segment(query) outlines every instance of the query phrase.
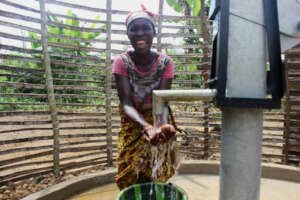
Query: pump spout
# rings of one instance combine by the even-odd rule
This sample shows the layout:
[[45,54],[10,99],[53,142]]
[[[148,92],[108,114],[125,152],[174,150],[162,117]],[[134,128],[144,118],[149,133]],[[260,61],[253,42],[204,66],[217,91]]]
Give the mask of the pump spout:
[[152,110],[153,117],[164,114],[163,113],[164,103],[170,101],[212,101],[216,95],[216,90],[214,89],[197,89],[193,90],[154,90],[152,94],[153,94],[153,112]]

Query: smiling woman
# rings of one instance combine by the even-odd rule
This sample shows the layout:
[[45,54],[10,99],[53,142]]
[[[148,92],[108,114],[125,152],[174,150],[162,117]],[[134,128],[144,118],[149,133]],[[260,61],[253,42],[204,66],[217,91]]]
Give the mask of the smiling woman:
[[[115,59],[113,68],[120,102],[121,129],[119,133],[118,144],[118,156],[117,160],[118,166],[118,174],[116,177],[116,182],[120,189],[122,189],[136,183],[151,182],[165,182],[175,173],[176,161],[175,153],[167,150],[157,151],[151,151],[153,146],[159,144],[172,147],[174,151],[174,145],[166,145],[174,140],[176,132],[169,119],[169,109],[167,103],[164,108],[164,113],[161,119],[158,127],[153,127],[152,110],[152,91],[159,89],[170,89],[173,76],[174,76],[174,65],[172,59],[165,54],[156,52],[151,50],[153,38],[155,36],[154,15],[148,11],[143,7],[142,11],[131,12],[126,19],[127,34],[134,51],[128,51]],[[159,158],[161,163],[157,166],[157,161],[153,162],[154,157]]]

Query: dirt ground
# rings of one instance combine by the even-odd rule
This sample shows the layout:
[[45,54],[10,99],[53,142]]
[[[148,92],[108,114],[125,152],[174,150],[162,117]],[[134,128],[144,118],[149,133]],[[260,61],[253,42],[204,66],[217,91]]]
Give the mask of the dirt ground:
[[[61,176],[57,178],[53,174],[41,175],[16,182],[10,182],[4,185],[0,185],[0,200],[17,200],[29,195],[30,194],[44,189],[48,187],[73,177],[95,172],[100,170],[104,170],[107,168],[102,165],[97,165],[97,166],[81,168],[77,170],[62,171]],[[12,141],[18,139],[52,136],[52,130],[37,130],[6,132],[2,131],[7,131],[20,129],[43,128],[41,129],[51,128],[51,124],[47,123],[43,123],[50,121],[50,116],[46,115],[27,115],[25,116],[0,117],[0,122],[5,123],[10,122],[10,125],[1,125],[0,128],[1,141]],[[7,160],[18,157],[18,158],[35,153],[43,152],[48,149],[34,150],[17,150],[24,148],[35,148],[52,145],[52,139],[40,140],[36,140],[36,141],[0,144],[1,152],[15,150],[17,151],[6,154],[1,154],[1,161]],[[51,166],[52,155],[45,156],[23,161],[17,163],[39,162],[39,165],[27,165],[19,167],[10,167],[13,163],[6,165],[0,166],[0,181],[3,176],[21,171],[30,170],[38,168],[47,167]],[[65,128],[70,127],[88,127],[103,126],[104,117],[90,116],[63,116],[58,120],[64,120],[66,121],[59,126]],[[104,137],[65,137],[60,140],[61,144],[65,144],[78,143],[78,145],[71,145],[72,148],[83,147],[88,147],[105,144],[102,142]],[[68,135],[91,134],[100,134],[105,132],[105,130],[97,129],[77,129],[60,130],[60,134],[68,136]],[[64,158],[83,155],[90,152],[86,151],[84,152],[69,152],[65,153],[59,158]],[[86,158],[82,157],[77,159],[76,162],[84,161]],[[102,155],[98,154],[87,159],[92,159]],[[23,125],[17,124],[19,122],[28,122]],[[30,124],[33,122],[41,122],[41,124]],[[84,141],[88,144],[79,144]],[[98,142],[87,143],[94,140]],[[75,119],[75,123],[71,121]]]
[[[44,189],[48,187],[76,176],[95,172],[99,170],[105,170],[106,166],[96,166],[88,168],[83,168],[82,170],[72,171],[66,171],[62,172],[61,176],[57,178],[52,174],[42,175],[32,178],[25,179],[17,182],[11,182],[2,186],[0,184],[0,200],[18,200],[30,194]],[[99,126],[99,122],[105,118],[97,117],[69,117],[61,117],[61,120],[84,120],[79,122],[74,123],[70,121],[62,124],[61,127],[88,127]],[[32,131],[9,133],[1,134],[2,138],[1,140],[10,140],[30,137],[51,135],[53,131],[47,131],[32,130]],[[51,120],[49,116],[40,116],[34,115],[36,116],[0,117],[0,122],[35,121],[40,121],[42,122]],[[1,145],[1,151],[16,148],[28,147],[28,144],[33,147],[36,146],[51,145],[51,141],[47,140],[42,141],[34,141],[30,143],[23,143]],[[13,125],[0,126],[0,131],[16,129],[37,127],[36,125],[17,125],[19,126]],[[267,154],[281,155],[281,145],[279,142],[276,148],[263,148],[263,152]],[[62,140],[62,143],[75,142],[79,142],[85,140],[92,140],[98,138],[66,138]],[[11,158],[11,156],[20,156],[28,155],[30,152],[21,152],[5,155],[1,155],[1,160],[5,160]],[[282,138],[282,132],[266,131],[273,136],[264,136],[264,138],[272,138],[278,139]],[[83,130],[65,130],[60,132],[63,134],[83,134]],[[281,127],[284,125],[280,122],[269,122],[264,124],[265,126],[276,127]],[[221,157],[219,153],[212,153],[209,158],[211,160],[217,160]],[[105,132],[105,130],[90,129],[85,133],[98,133]],[[264,158],[265,162],[278,162],[281,160],[277,158]],[[37,158],[41,161],[47,161],[53,158],[50,156],[46,156],[42,158]],[[11,173],[16,172],[21,169],[18,168],[6,170],[6,173]],[[37,126],[43,128],[51,128],[51,125],[47,124],[42,124]],[[23,170],[36,168],[33,166],[23,167]],[[69,156],[81,153],[74,153],[71,152],[67,155]],[[95,144],[90,143],[86,145],[87,147]],[[3,175],[0,169],[0,177]],[[215,145],[218,146],[217,138]],[[185,157],[185,159],[191,159],[193,158]]]
[[86,169],[82,171],[73,172],[61,174],[61,176],[57,178],[54,174],[50,174],[38,176],[33,178],[31,178],[16,182],[11,182],[6,185],[0,187],[0,200],[18,200],[23,198],[31,194],[42,190],[47,188],[51,186],[67,180],[74,177],[96,172],[100,170],[105,170],[106,168],[107,167],[96,166],[98,167],[93,167],[89,169]]

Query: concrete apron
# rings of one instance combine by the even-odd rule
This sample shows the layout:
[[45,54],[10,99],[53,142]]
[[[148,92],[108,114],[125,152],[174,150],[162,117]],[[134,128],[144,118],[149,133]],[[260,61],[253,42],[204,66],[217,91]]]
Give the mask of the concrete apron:
[[[113,178],[117,172],[117,168],[112,168],[107,170],[96,173],[91,174],[72,178],[66,181],[50,187],[46,189],[36,193],[29,195],[21,200],[65,200],[69,198],[75,194],[79,194],[95,187],[98,187],[115,182]],[[265,178],[282,180],[300,183],[300,169],[295,167],[288,166],[275,164],[262,164],[262,177]],[[218,175],[219,171],[219,161],[182,161],[182,162],[178,170],[178,176],[191,175],[193,174],[198,175]],[[216,190],[216,197],[218,194],[218,190]],[[175,185],[176,183],[176,175],[175,177]],[[300,196],[300,189],[299,194]]]

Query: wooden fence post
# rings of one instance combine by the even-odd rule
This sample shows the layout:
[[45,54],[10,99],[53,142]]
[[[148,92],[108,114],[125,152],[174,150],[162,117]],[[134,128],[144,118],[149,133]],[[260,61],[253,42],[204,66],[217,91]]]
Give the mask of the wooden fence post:
[[106,107],[106,130],[107,134],[106,138],[107,142],[107,156],[108,166],[112,166],[113,164],[113,154],[112,133],[112,121],[111,123],[112,117],[111,101],[112,95],[111,88],[112,82],[112,78],[111,71],[112,67],[111,60],[111,31],[112,11],[111,13],[112,6],[112,2],[111,0],[107,0],[106,3],[107,10],[106,17],[107,24],[106,25],[106,76],[106,80],[105,78],[106,84],[105,88],[106,100],[105,99]]
[[287,165],[289,162],[289,150],[288,152],[289,146],[289,140],[290,122],[290,109],[291,111],[290,104],[290,99],[289,78],[289,65],[287,60],[289,59],[287,55],[285,53],[285,65],[284,63],[285,69],[285,76],[286,84],[285,101],[285,105],[284,114],[285,112],[284,119],[284,131],[283,138],[284,140],[282,153],[283,155],[282,159],[282,163]]
[[46,76],[47,93],[48,97],[48,101],[51,114],[52,125],[53,131],[53,152],[54,168],[54,172],[57,177],[60,173],[59,154],[59,122],[57,113],[57,109],[56,107],[54,90],[52,73],[51,66],[51,62],[49,53],[48,48],[48,41],[47,27],[46,25],[47,19],[45,7],[45,0],[40,0],[41,25],[42,48],[43,50],[44,60],[44,64]]
[[[201,14],[200,12],[201,18],[201,23],[203,38],[204,45],[203,46],[203,57],[202,62],[204,63],[203,66],[204,76],[205,88],[208,88],[208,84],[206,83],[209,78],[209,60],[210,62],[209,54],[210,52],[208,47],[209,47],[210,34],[209,34],[207,26],[207,18],[205,10],[205,0],[198,0],[201,1]],[[204,124],[203,122],[204,130],[204,154],[202,158],[207,159],[209,155],[209,148],[210,144],[209,137],[209,103],[205,101],[204,106]]]
[[162,32],[162,28],[163,16],[163,12],[164,0],[160,0],[159,3],[159,10],[157,30],[157,51],[160,52],[162,51],[162,40],[161,42],[162,38],[161,36]]

